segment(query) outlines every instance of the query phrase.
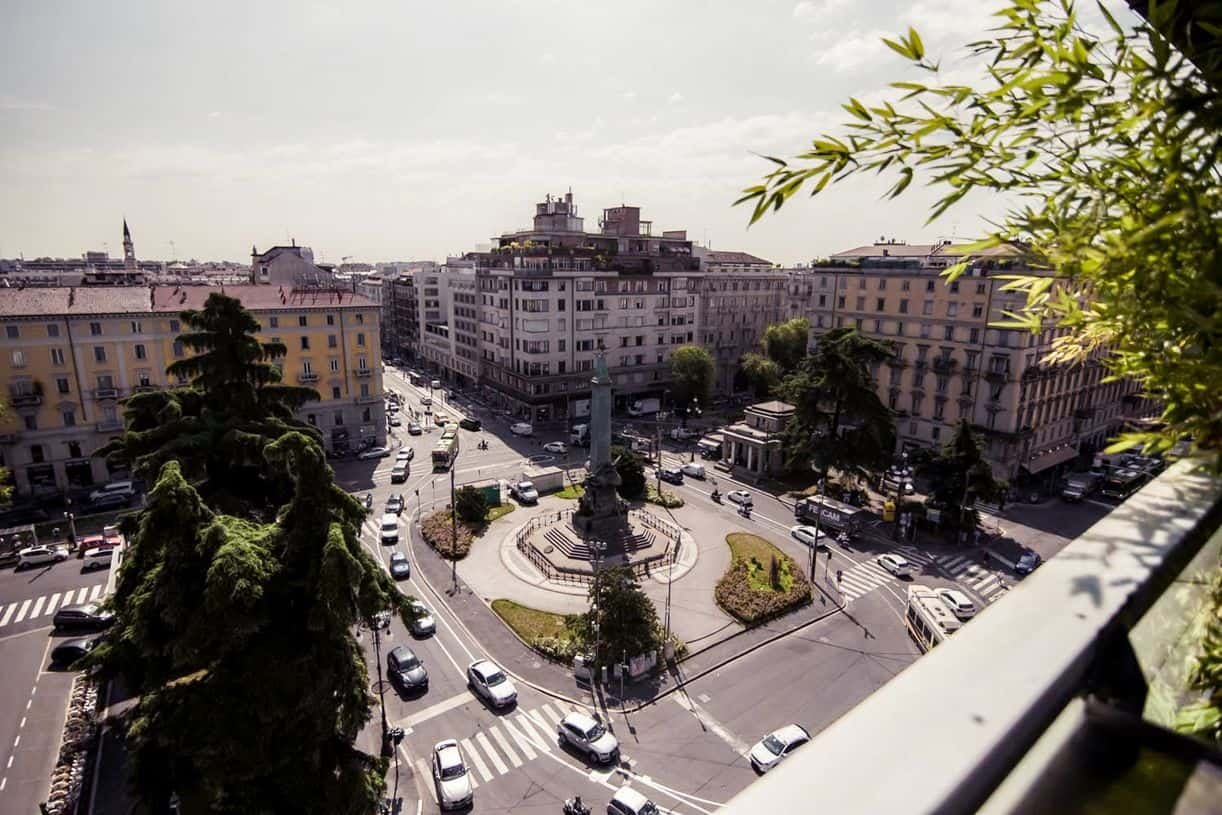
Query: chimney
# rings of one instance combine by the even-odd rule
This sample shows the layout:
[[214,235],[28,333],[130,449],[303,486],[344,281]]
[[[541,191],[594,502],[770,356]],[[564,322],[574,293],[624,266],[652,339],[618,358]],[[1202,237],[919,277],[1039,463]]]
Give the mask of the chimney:
[[69,288],[69,298],[68,303],[69,307],[74,306],[75,294],[75,288]]

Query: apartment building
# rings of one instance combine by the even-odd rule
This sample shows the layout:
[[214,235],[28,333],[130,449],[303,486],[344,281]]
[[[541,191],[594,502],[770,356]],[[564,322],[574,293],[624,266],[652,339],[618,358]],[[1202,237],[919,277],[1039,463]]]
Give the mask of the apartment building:
[[419,356],[424,368],[442,379],[463,387],[474,386],[479,379],[480,367],[476,267],[475,260],[450,258],[445,265],[434,270],[418,273],[422,286],[419,350]]
[[532,227],[499,236],[492,251],[467,254],[477,267],[480,382],[497,405],[535,423],[584,416],[589,413],[589,386],[595,350],[604,347],[616,385],[617,408],[646,395],[666,399],[671,349],[699,340],[697,301],[703,274],[684,230],[655,232],[650,221],[642,220],[639,206],[604,208],[597,232],[586,232],[571,192],[537,203]]
[[[189,352],[176,338],[183,330],[180,311],[202,308],[208,296],[219,289],[206,286],[131,286],[100,288],[48,287],[6,291],[0,302],[0,378],[10,409],[0,428],[0,460],[13,472],[19,494],[46,494],[81,489],[124,475],[91,454],[122,428],[122,398],[141,391],[181,384],[167,377],[166,367]],[[333,289],[296,290],[272,285],[224,286],[225,294],[239,298],[261,323],[263,339],[283,342],[288,350],[280,365],[286,382],[316,388],[321,399],[302,408],[299,416],[322,431],[328,451],[341,453],[367,444],[384,443],[386,432],[382,385],[379,308],[365,298]]]
[[714,358],[716,369],[715,393],[726,395],[747,387],[738,365],[742,355],[756,349],[766,327],[787,319],[788,273],[775,267],[771,262],[743,252],[731,251],[714,251],[694,246],[693,253],[700,261],[704,275],[700,288],[698,321],[701,341]]
[[332,265],[316,263],[312,250],[308,247],[298,246],[293,239],[289,246],[275,246],[261,253],[252,245],[249,283],[294,287],[303,286],[331,286],[337,283],[336,270]]
[[1023,306],[1024,295],[1005,291],[999,275],[1023,269],[1020,252],[1005,246],[973,256],[967,273],[949,285],[939,274],[964,258],[949,241],[921,246],[882,240],[837,254],[806,268],[789,270],[789,316],[805,316],[812,324],[812,342],[833,327],[851,326],[896,348],[894,358],[874,371],[881,398],[897,413],[897,429],[901,447],[941,445],[951,437],[954,425],[965,418],[984,433],[987,456],[998,476],[1016,484],[1052,478],[1079,460],[1084,462],[1127,423],[1152,414],[1154,406],[1140,397],[1136,383],[1100,384],[1103,373],[1098,357],[1076,366],[1050,366],[1042,362],[1061,330],[1050,328],[1040,333],[989,327]]

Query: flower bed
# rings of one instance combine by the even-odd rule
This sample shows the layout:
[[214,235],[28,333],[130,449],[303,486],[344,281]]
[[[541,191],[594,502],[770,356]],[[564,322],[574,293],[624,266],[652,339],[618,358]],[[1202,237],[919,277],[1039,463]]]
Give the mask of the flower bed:
[[554,661],[568,665],[579,651],[581,646],[568,619],[562,615],[530,608],[506,599],[495,599],[491,604],[493,611],[527,644],[542,655]]
[[421,525],[422,535],[427,543],[445,558],[463,559],[469,552],[474,536],[470,527],[461,521],[457,525],[458,539],[456,548],[452,543],[453,539],[451,516],[449,508],[434,513],[424,519]]
[[676,493],[664,491],[660,492],[652,485],[647,487],[646,502],[666,508],[678,508],[684,505],[684,499]]
[[746,625],[756,625],[791,611],[810,602],[810,586],[805,576],[790,557],[760,537],[745,533],[733,533],[725,538],[732,551],[732,564],[715,586],[715,601],[727,613]]

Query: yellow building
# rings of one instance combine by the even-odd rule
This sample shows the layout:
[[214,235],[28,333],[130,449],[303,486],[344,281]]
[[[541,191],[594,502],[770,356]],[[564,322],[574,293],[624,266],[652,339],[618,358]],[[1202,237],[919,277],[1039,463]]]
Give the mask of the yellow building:
[[[126,475],[91,455],[122,427],[122,399],[139,391],[172,385],[165,368],[188,352],[176,338],[183,330],[179,314],[184,310],[201,309],[214,286],[159,286],[27,288],[0,293],[0,377],[10,409],[0,428],[0,463],[12,470],[20,494],[52,494],[84,488]],[[322,430],[328,451],[337,452],[386,441],[380,342],[380,308],[364,297],[334,290],[294,290],[284,287],[244,285],[219,290],[242,301],[261,323],[261,339],[284,342],[288,353],[280,363],[286,383],[315,387],[321,399],[302,408],[299,416]]]

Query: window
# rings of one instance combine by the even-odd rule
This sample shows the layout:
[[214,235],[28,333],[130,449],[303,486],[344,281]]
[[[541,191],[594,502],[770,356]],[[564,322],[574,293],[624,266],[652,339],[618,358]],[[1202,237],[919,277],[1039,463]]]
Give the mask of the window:
[[906,279],[901,282],[901,290],[906,292],[911,290],[911,281]]
[[326,317],[326,323],[328,326],[332,326],[335,324],[334,315],[329,313]]
[[878,281],[878,291],[882,291],[886,290],[886,282],[887,282],[885,278],[880,278]]
[[142,334],[142,325],[141,321],[131,321],[130,325],[131,329],[131,333],[136,334]]
[[933,314],[934,300],[924,300],[922,308],[922,314],[928,316]]
[[31,459],[32,463],[43,463],[45,459],[42,445],[38,444],[32,444],[30,448]]
[[70,383],[68,377],[57,377],[56,380],[57,392],[61,394],[66,394],[70,393]]
[[171,333],[178,333],[180,330],[180,324],[179,320],[175,319],[171,319],[169,322],[169,329]]
[[933,292],[935,289],[935,280],[928,280],[926,284],[926,292]]
[[342,413],[336,413],[334,417],[334,426],[343,426],[343,418]]
[[333,357],[329,359],[330,372],[338,372],[340,369],[339,363],[339,359]]
[[959,293],[959,281],[954,281],[950,283],[950,293]]
[[75,418],[75,413],[71,408],[62,410],[63,427],[72,427],[76,425]]
[[146,347],[142,344],[138,344],[134,346],[135,355],[138,360],[143,360],[147,358]]
[[371,409],[367,407],[362,410],[362,422],[371,422]]
[[362,332],[358,332],[356,336],[356,342],[357,346],[364,347],[366,343],[365,344],[365,339],[366,335]]
[[328,348],[337,348],[338,344],[338,339],[336,335],[328,335]]
[[364,314],[359,312],[355,314],[355,322],[360,325],[364,325]]
[[977,282],[976,289],[977,294],[986,294],[986,283],[982,281]]
[[971,327],[969,334],[970,333],[969,341],[974,344],[979,342],[979,328],[975,327]]
[[300,346],[301,350],[309,350],[310,346],[309,337],[304,335],[300,337]]
[[18,339],[20,336],[19,326],[15,325],[6,325],[6,334],[8,339]]
[[951,325],[944,326],[944,338],[949,341],[953,341],[955,328]]
[[979,318],[983,316],[983,304],[973,304],[972,315],[975,318]]
[[367,362],[367,357],[362,355],[358,357],[358,369],[363,371],[368,369]]
[[842,296],[838,296],[838,308],[842,309],[845,308],[846,297]]
[[865,309],[865,296],[860,296],[856,298],[856,310],[861,311]]
[[102,326],[100,322],[90,322],[90,334],[93,336],[97,336],[102,334]]
[[36,414],[27,414],[23,416],[25,429],[28,430],[33,431],[38,429]]
[[332,386],[332,399],[341,399],[341,390],[339,386]]
[[886,302],[885,298],[877,298],[876,305],[876,311],[880,312],[885,311],[885,306]]
[[106,362],[107,357],[105,347],[101,346],[93,346],[95,362]]
[[368,397],[370,394],[369,387],[369,383],[361,383],[360,396],[363,397]]
[[60,336],[59,332],[59,328],[58,324],[51,323],[46,325],[46,329],[48,337],[56,338]]
[[[276,316],[271,316],[269,319],[269,328],[279,328],[279,318]],[[313,416],[311,413],[311,418]]]
[[299,315],[298,319],[300,327],[308,327],[308,320],[307,315]]
[[63,365],[65,362],[65,358],[63,349],[59,348],[50,349],[51,360],[53,365]]
[[184,344],[180,341],[176,341],[173,343],[172,352],[174,357],[179,358],[183,357],[185,353]]
[[901,299],[899,302],[899,313],[904,314],[908,314],[908,305],[909,301],[906,299]]
[[317,419],[316,414],[311,413],[307,415],[307,419],[308,423],[312,426],[317,426]]
[[83,458],[80,443],[76,441],[67,441],[68,454],[70,458]]
[[11,352],[12,367],[17,368],[22,368],[26,366],[25,351],[15,350]]
[[947,303],[947,317],[951,318],[955,318],[957,314],[958,303]]

